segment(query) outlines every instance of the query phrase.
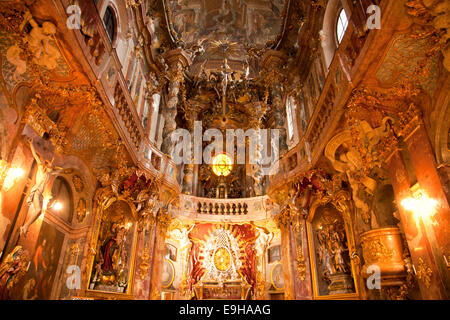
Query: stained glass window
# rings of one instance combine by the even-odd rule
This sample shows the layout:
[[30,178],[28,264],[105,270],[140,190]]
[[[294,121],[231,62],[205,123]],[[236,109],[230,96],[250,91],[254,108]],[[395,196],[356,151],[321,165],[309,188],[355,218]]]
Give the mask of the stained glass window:
[[231,173],[232,167],[232,161],[230,157],[228,155],[224,154],[218,154],[220,155],[216,155],[213,159],[212,168],[214,173],[218,176],[227,176]]

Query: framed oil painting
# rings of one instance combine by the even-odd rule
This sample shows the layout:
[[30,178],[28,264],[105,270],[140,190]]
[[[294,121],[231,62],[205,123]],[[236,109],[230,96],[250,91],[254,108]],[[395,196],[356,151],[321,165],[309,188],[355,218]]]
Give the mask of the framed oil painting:
[[64,240],[64,234],[54,226],[44,221],[42,224],[38,238],[36,248],[31,258],[31,262],[25,281],[23,293],[24,297],[21,298],[28,300],[42,300],[51,299],[52,288],[57,270],[60,255]]

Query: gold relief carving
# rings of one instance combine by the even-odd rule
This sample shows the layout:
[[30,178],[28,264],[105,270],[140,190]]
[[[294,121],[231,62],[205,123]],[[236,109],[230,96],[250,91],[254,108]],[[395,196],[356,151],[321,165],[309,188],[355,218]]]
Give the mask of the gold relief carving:
[[76,262],[76,258],[78,255],[80,251],[79,245],[76,241],[70,248],[71,263],[72,262]]
[[161,295],[160,290],[159,291],[156,287],[152,290],[151,294],[151,298],[149,299],[154,300],[159,300],[161,299]]
[[82,180],[78,175],[74,175],[72,178],[72,181],[75,188],[77,192],[82,192],[84,189],[84,185]]
[[399,113],[399,120],[395,126],[395,130],[399,136],[404,136],[406,140],[420,125],[422,120],[422,113],[419,109],[415,104],[411,103],[407,111],[405,112]]
[[257,296],[262,299],[264,298],[265,289],[266,285],[262,272],[258,272],[257,275],[257,283],[256,288]]
[[386,262],[394,256],[394,250],[387,248],[380,240],[376,239],[371,240],[362,242],[363,252],[363,256],[366,264],[374,264],[380,262]]
[[448,41],[450,37],[450,19],[448,19],[448,13],[450,10],[450,3],[446,0],[427,1],[421,0],[407,0],[406,5],[408,14],[416,19],[417,22],[426,28],[418,34],[418,38],[428,38],[432,40],[432,44],[427,52],[430,54],[440,50],[444,56],[444,67],[450,72],[450,51]]
[[382,287],[383,294],[390,300],[406,300],[408,293],[409,288],[407,284],[404,284],[398,287]]
[[172,219],[171,217],[166,210],[160,210],[157,216],[157,223],[159,227],[159,233],[161,236],[165,236],[167,229],[170,226]]
[[433,274],[433,273],[430,267],[424,262],[422,258],[419,258],[416,274],[417,279],[421,280],[425,285],[428,289],[431,285],[431,278]]
[[304,258],[302,247],[300,247],[297,252],[296,264],[296,268],[299,275],[299,279],[302,281],[304,281],[306,277],[306,271],[305,256]]
[[141,262],[139,266],[139,275],[143,281],[148,273],[148,270],[150,266],[149,259],[150,261],[150,257],[148,253],[144,247],[144,252],[142,256],[141,257]]
[[131,6],[132,7],[138,7],[142,4],[142,0],[126,0],[126,6],[127,8]]
[[302,212],[299,209],[299,202],[298,204],[299,199],[300,191],[297,186],[292,186],[289,190],[287,197],[288,201],[284,205],[281,210],[279,214],[275,217],[275,221],[278,227],[279,228],[288,226],[292,222],[296,221],[298,217],[303,216]]
[[32,104],[27,107],[23,120],[31,127],[42,137],[46,133],[48,133],[50,140],[56,149],[59,153],[63,153],[66,145],[65,136],[66,132],[65,128],[60,128],[48,117],[43,109],[39,107],[35,100],[32,98]]
[[79,199],[76,211],[77,222],[82,223],[84,220],[86,216],[86,200],[82,198],[80,199]]

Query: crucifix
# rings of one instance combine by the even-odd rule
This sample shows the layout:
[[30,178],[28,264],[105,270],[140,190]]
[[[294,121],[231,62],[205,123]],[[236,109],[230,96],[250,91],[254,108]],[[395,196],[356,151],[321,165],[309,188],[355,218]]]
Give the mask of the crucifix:
[[227,62],[227,58],[224,58],[223,63],[220,69],[219,68],[222,79],[221,78],[222,90],[222,111],[223,119],[225,119],[226,111],[226,97],[227,89],[229,81],[233,81],[233,71],[229,66]]

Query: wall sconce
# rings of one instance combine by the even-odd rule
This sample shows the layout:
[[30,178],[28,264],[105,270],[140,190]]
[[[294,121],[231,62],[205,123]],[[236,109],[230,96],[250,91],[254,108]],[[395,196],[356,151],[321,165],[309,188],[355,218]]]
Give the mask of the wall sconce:
[[52,208],[58,211],[60,211],[63,207],[62,203],[58,201],[57,201],[53,204]]
[[16,184],[17,180],[18,180],[24,176],[24,171],[22,168],[18,167],[12,167],[8,169],[4,169],[7,170],[5,178],[3,185],[4,190],[7,191],[9,190]]
[[435,215],[436,209],[438,205],[438,201],[429,197],[419,186],[418,183],[411,188],[412,196],[405,199],[401,201],[401,204],[405,210],[410,211],[414,214],[417,221],[420,216],[425,220],[429,220],[431,223],[431,218]]

